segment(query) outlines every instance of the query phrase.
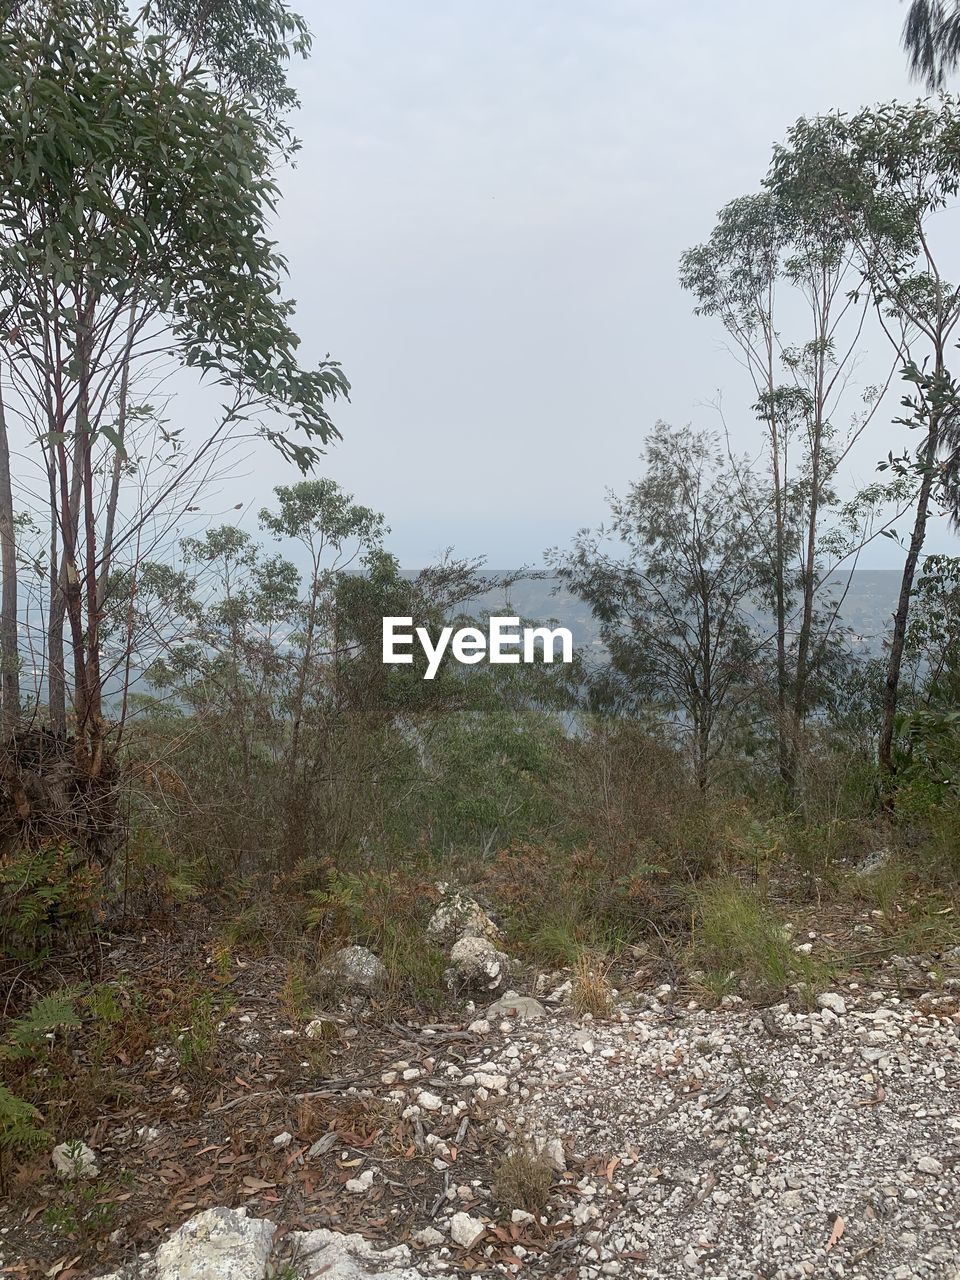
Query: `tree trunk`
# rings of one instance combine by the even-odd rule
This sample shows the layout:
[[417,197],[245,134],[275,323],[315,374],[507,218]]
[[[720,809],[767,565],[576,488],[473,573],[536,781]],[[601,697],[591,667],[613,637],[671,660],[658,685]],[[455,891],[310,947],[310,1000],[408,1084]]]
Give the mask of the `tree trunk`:
[[899,686],[913,583],[925,536],[939,443],[939,424],[934,420],[930,425],[923,456],[924,472],[918,496],[915,520],[902,576],[900,592],[896,611],[883,695],[881,732],[878,755],[878,763],[882,779],[889,779],[894,775],[893,745]]
[[793,704],[790,773],[795,786],[802,730],[806,716],[806,689],[810,671],[810,643],[812,631],[816,590],[815,565],[820,494],[822,446],[822,424],[818,421],[815,427],[815,434],[811,457],[810,494],[807,527],[805,562],[803,566],[802,613],[798,639],[796,674]]
[[15,730],[20,712],[19,654],[17,613],[18,599],[15,528],[10,467],[9,446],[3,400],[0,392],[0,571],[2,575],[2,592],[0,596],[0,731],[4,740],[8,740]]
[[771,416],[769,422],[771,438],[771,453],[774,487],[775,521],[774,605],[775,610],[776,647],[778,766],[781,780],[790,792],[794,786],[790,748],[788,686],[786,651],[786,546],[785,523],[786,490],[781,478],[779,441],[775,417]]

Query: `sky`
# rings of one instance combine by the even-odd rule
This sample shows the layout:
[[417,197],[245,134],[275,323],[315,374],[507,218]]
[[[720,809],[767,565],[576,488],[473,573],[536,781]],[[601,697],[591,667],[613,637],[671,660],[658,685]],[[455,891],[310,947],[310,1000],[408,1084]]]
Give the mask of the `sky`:
[[[281,174],[282,205],[275,232],[288,261],[304,360],[339,358],[353,386],[351,401],[334,412],[344,440],[329,451],[320,469],[388,519],[391,547],[406,568],[424,565],[450,547],[497,567],[539,562],[545,547],[569,544],[577,529],[603,520],[606,489],[622,490],[638,475],[644,435],[658,419],[716,429],[719,392],[735,445],[755,452],[760,443],[748,388],[716,322],[693,316],[691,299],[676,283],[679,254],[709,235],[717,210],[729,199],[758,189],[773,145],[799,115],[917,96],[899,42],[905,6],[894,0],[466,0],[362,0],[321,4],[305,0],[299,5],[314,31],[314,55],[292,71],[303,104],[293,123],[303,143],[296,167]],[[279,458],[259,454],[231,489],[259,507],[271,486],[294,478]],[[874,464],[898,439],[896,429],[877,424],[844,480],[849,486],[874,479]],[[861,561],[870,568],[896,565],[897,549],[884,538]],[[887,354],[879,337],[863,359],[862,380],[868,382]],[[934,528],[929,549],[957,548],[946,528]]]

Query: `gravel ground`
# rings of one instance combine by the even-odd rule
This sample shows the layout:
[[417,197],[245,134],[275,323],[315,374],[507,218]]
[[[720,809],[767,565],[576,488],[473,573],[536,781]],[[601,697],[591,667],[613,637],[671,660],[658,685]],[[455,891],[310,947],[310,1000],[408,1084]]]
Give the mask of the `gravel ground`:
[[[858,989],[821,994],[813,1012],[783,1006],[757,1011],[728,996],[723,1008],[676,1007],[666,986],[599,1023],[520,997],[530,1021],[503,1016],[502,1005],[472,1022],[463,1054],[464,1035],[423,1032],[437,1046],[416,1065],[404,1058],[388,1064],[376,1088],[360,1087],[357,1094],[395,1110],[415,1129],[444,1186],[431,1212],[402,1230],[380,1232],[373,1247],[359,1235],[320,1231],[301,1239],[321,1244],[319,1272],[341,1280],[413,1280],[444,1275],[598,1280],[604,1276],[749,1280],[820,1276],[889,1280],[960,1278],[960,1016],[956,994],[943,990],[912,999]],[[271,1247],[273,1223],[242,1218],[243,1210],[215,1209],[193,1219],[157,1256],[121,1273],[130,1280],[266,1280],[268,1253],[303,1279],[318,1273],[292,1237]],[[553,1165],[554,1179],[545,1207],[533,1214],[504,1200],[496,1169],[504,1154],[521,1143]],[[371,1152],[344,1186],[345,1195],[374,1218],[385,1176],[382,1157]],[[210,1254],[210,1231],[233,1233],[231,1249]],[[475,1135],[468,1155],[457,1144],[472,1129]]]
[[931,995],[911,1003],[883,994],[825,994],[815,1012],[793,1012],[786,1004],[762,1013],[734,1006],[714,1011],[672,1009],[665,989],[643,1007],[623,1012],[619,1021],[590,1025],[553,1017],[510,1033],[500,1061],[512,1072],[516,1122],[529,1133],[561,1137],[571,1159],[585,1159],[594,1171],[578,1179],[574,1222],[588,1231],[576,1260],[578,1277],[791,1277],[960,1277],[960,1017],[954,995]]
[[[833,1275],[856,1280],[960,1279],[960,949],[939,960],[936,978],[920,961],[894,959],[870,983],[821,994],[813,1011],[787,1003],[760,1011],[731,996],[715,1011],[682,1002],[668,986],[632,993],[602,1022],[576,1016],[565,1001],[569,983],[539,1001],[511,994],[454,1022],[403,1027],[387,1038],[342,1035],[330,1052],[334,1070],[318,1090],[330,1129],[318,1138],[295,1136],[300,1083],[279,1085],[273,1069],[253,1089],[182,1122],[169,1109],[145,1130],[154,1176],[230,1195],[188,1221],[167,1250],[190,1247],[194,1260],[164,1269],[155,1250],[160,1226],[143,1239],[126,1227],[123,1276],[135,1280],[263,1280],[287,1259],[285,1274],[313,1278],[318,1268],[296,1256],[297,1228],[329,1225],[320,1273],[341,1280],[396,1280],[448,1276],[598,1280],[603,1276],[761,1280]],[[263,1065],[274,1041],[297,1057],[315,1024],[296,1032],[267,1000],[260,1013],[237,1013],[235,1029]],[[539,1152],[554,1172],[542,1210],[504,1189],[501,1161],[520,1146]],[[210,1124],[237,1116],[250,1153],[241,1157],[240,1182],[219,1186],[223,1144],[211,1146]],[[0,1269],[54,1276],[62,1266],[32,1269],[21,1266],[35,1217],[0,1228]],[[188,1130],[209,1158],[209,1175],[191,1181],[175,1162]],[[103,1124],[89,1139],[110,1171],[131,1154]],[[212,1224],[236,1235],[230,1268],[207,1238]],[[105,1270],[66,1266],[71,1279]]]

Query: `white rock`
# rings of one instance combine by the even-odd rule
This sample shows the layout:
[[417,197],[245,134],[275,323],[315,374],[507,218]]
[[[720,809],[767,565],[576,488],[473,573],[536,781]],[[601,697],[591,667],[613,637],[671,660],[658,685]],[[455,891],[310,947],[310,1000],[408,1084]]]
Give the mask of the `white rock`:
[[282,1131],[273,1138],[273,1145],[279,1149],[283,1149],[289,1146],[294,1136],[288,1131]]
[[427,925],[427,934],[445,945],[465,936],[476,936],[496,940],[499,936],[499,930],[479,904],[472,897],[457,891],[448,894],[437,907]]
[[546,1010],[540,1002],[532,997],[519,995],[515,992],[508,991],[489,1007],[486,1013],[487,1020],[496,1020],[511,1016],[521,1022],[536,1021],[546,1016]]
[[556,1173],[563,1174],[566,1170],[566,1161],[563,1143],[559,1138],[542,1135],[536,1135],[528,1141],[528,1147],[533,1155],[544,1162]]
[[442,1106],[442,1099],[432,1092],[427,1091],[423,1091],[418,1094],[417,1101],[418,1105],[424,1110],[431,1112],[439,1111]]
[[444,1243],[445,1238],[443,1234],[435,1228],[428,1226],[416,1232],[412,1238],[415,1243],[424,1247],[430,1248],[438,1246]]
[[478,1086],[493,1092],[501,1093],[505,1091],[509,1082],[509,1078],[505,1075],[478,1071],[475,1075],[476,1082]]
[[370,1169],[365,1169],[357,1178],[349,1179],[345,1184],[345,1189],[349,1192],[355,1194],[364,1194],[369,1190],[374,1180],[374,1171]]
[[325,972],[339,980],[347,991],[372,992],[385,986],[388,978],[387,970],[377,956],[365,946],[348,946],[338,950],[328,959],[324,966]]
[[156,1280],[261,1280],[265,1276],[276,1227],[266,1220],[248,1218],[246,1208],[216,1207],[200,1213],[183,1224],[156,1252]]
[[941,1161],[935,1157],[929,1156],[922,1156],[917,1161],[917,1167],[921,1172],[934,1175],[939,1175],[943,1173],[943,1165]]
[[820,1008],[828,1010],[840,1017],[846,1014],[846,1004],[842,996],[834,992],[825,992],[817,995],[817,1003]]
[[324,1280],[418,1280],[423,1276],[412,1267],[410,1251],[405,1245],[378,1251],[360,1234],[342,1234],[324,1228],[309,1232],[296,1232],[286,1239],[292,1240],[296,1255],[304,1264],[302,1275],[309,1277],[320,1277]]
[[457,1212],[450,1220],[450,1234],[453,1241],[465,1249],[470,1249],[485,1232],[485,1225],[479,1220],[464,1212]]
[[51,1157],[53,1166],[60,1177],[67,1180],[96,1178],[100,1173],[95,1152],[80,1140],[72,1140],[55,1146]]
[[504,984],[508,973],[508,957],[494,946],[488,939],[475,936],[465,936],[456,942],[450,952],[450,968],[447,972],[447,982],[452,987],[475,987],[493,991]]

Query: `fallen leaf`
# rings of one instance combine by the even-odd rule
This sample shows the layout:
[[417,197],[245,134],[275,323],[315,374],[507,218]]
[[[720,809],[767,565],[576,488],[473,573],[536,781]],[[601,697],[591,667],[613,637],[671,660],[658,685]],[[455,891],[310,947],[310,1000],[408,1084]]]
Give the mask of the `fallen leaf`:
[[829,1252],[842,1237],[845,1229],[845,1223],[843,1218],[838,1215],[834,1222],[832,1231],[826,1246],[826,1251]]
[[270,1189],[278,1185],[274,1182],[268,1181],[250,1176],[246,1176],[243,1180],[243,1185],[245,1189],[252,1192]]

